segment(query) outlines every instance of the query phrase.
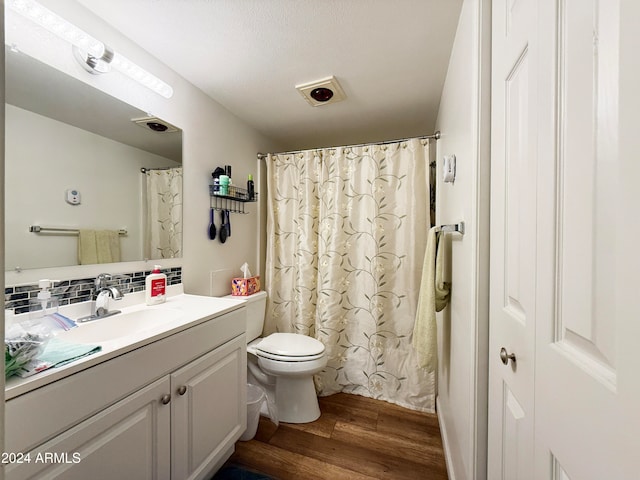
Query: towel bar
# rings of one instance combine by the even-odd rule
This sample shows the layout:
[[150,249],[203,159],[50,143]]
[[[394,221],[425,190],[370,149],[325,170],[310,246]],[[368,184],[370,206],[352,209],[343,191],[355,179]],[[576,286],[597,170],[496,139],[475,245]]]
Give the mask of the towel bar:
[[[79,229],[71,228],[45,227],[37,225],[31,225],[29,228],[29,232],[36,233],[41,233],[46,234],[46,233],[67,235],[79,235]],[[128,232],[126,229],[119,229],[117,233],[121,236],[126,236]]]
[[438,226],[436,231],[441,232],[456,232],[461,234],[464,235],[465,231],[465,226],[463,221],[460,222],[455,224],[447,224]]

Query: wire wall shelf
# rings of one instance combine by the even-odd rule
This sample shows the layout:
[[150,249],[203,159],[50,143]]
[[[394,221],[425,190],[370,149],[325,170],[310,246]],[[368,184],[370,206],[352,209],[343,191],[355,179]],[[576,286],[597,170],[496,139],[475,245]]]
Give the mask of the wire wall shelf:
[[231,213],[242,214],[248,214],[249,212],[245,211],[245,205],[248,203],[253,203],[258,201],[258,193],[255,193],[251,198],[247,189],[231,185],[228,186],[225,194],[221,194],[221,187],[218,185],[209,185],[210,200],[210,207],[217,211],[227,211]]

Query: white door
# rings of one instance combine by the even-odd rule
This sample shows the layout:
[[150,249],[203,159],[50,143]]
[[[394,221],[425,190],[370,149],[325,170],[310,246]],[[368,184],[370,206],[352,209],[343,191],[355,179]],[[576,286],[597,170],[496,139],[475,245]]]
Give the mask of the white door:
[[[489,470],[489,479],[631,480],[640,478],[640,302],[640,184],[640,91],[640,39],[640,1],[631,0],[494,0],[493,7],[492,191]],[[502,346],[517,360],[504,367],[498,355]],[[523,12],[530,27],[518,22]]]
[[535,298],[536,263],[536,146],[537,90],[536,0],[492,0],[492,119],[491,184],[491,225],[489,385],[488,478],[492,480],[513,480],[533,478],[534,381],[536,305]]
[[640,297],[640,227],[640,187],[638,137],[640,133],[638,102],[640,11],[638,0],[546,0],[540,3],[541,85],[538,187],[538,257],[535,407],[536,478],[565,480],[640,479],[640,317],[638,305]]

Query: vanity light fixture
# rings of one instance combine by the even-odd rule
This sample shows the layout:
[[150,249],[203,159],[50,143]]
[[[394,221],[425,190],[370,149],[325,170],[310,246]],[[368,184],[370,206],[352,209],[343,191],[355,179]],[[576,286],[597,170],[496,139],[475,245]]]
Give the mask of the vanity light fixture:
[[115,52],[111,64],[112,67],[162,96],[166,98],[171,98],[173,94],[173,90],[172,87],[152,74],[143,69],[122,55]]
[[96,39],[77,27],[33,0],[6,0],[6,6],[12,10],[37,24],[75,46],[90,53],[94,57],[100,58],[104,53],[105,48],[103,43]]
[[173,91],[172,87],[134,63],[77,27],[33,0],[6,0],[6,5],[12,10],[32,21],[73,45],[74,57],[86,70],[93,74],[108,73],[112,68],[119,71],[146,87],[166,98],[171,98]]
[[96,57],[84,50],[74,46],[73,48],[74,56],[84,69],[93,74],[100,74],[110,72],[112,68],[124,74],[146,87],[166,98],[171,98],[173,91],[172,87],[166,83],[137,65],[122,55],[112,50],[109,46],[105,46],[104,52],[102,56]]

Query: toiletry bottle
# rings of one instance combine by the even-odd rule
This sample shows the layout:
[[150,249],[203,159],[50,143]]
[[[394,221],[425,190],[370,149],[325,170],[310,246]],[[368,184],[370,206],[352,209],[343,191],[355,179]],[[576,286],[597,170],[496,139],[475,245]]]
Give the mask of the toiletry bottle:
[[146,278],[146,305],[156,305],[165,302],[166,298],[166,292],[167,278],[165,274],[160,272],[161,265],[155,265],[153,271]]
[[29,310],[31,319],[38,318],[58,312],[58,299],[51,296],[51,292],[49,290],[53,285],[53,281],[48,279],[44,279],[39,281],[38,287],[42,290],[37,294],[37,298],[30,299]]
[[255,196],[254,185],[253,178],[251,174],[249,174],[248,177],[247,186],[247,190],[248,200],[254,200]]
[[220,184],[219,189],[219,193],[221,196],[225,196],[229,195],[229,184],[230,178],[226,175],[220,175],[219,180]]
[[211,185],[210,194],[215,195],[219,195],[219,176],[218,174],[217,176],[215,172],[213,173],[212,174],[212,180],[210,184]]

